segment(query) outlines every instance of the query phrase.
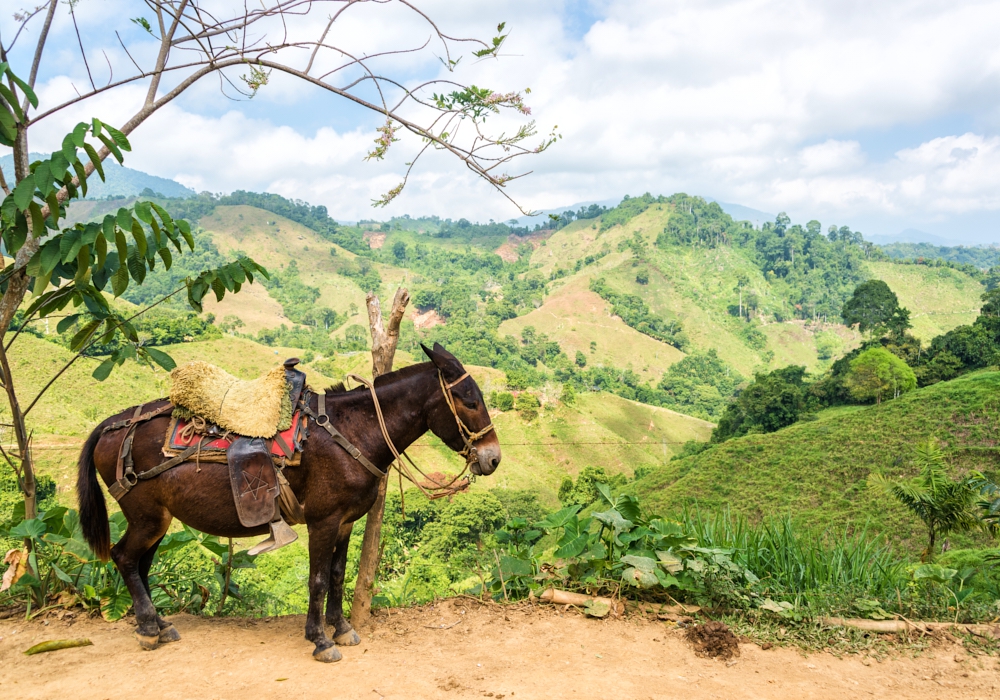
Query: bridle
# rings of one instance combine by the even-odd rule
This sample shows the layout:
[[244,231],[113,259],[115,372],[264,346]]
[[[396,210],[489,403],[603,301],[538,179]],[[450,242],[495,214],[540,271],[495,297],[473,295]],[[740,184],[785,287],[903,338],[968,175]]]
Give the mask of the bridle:
[[[368,380],[355,374],[348,374],[347,378],[352,379],[368,388],[373,401],[377,418],[383,437],[393,456],[395,465],[400,478],[401,507],[402,505],[402,478],[406,478],[430,499],[452,495],[468,486],[469,480],[461,478],[479,458],[475,443],[495,428],[491,420],[487,426],[478,431],[472,431],[459,416],[452,388],[471,376],[467,372],[451,383],[446,382],[442,372],[438,368],[438,379],[446,403],[454,418],[465,447],[457,452],[466,458],[465,466],[459,474],[446,483],[439,483],[416,465],[405,452],[400,453],[392,441],[387,428],[373,381]],[[319,425],[327,430],[356,459],[377,476],[384,477],[388,472],[383,473],[373,465],[331,425],[322,407],[318,414],[310,413]],[[425,487],[410,471],[403,461],[404,457],[412,468],[434,486]]]
[[465,445],[458,453],[465,457],[467,466],[479,460],[475,444],[476,442],[495,429],[491,421],[482,430],[475,432],[469,429],[459,416],[452,391],[453,387],[470,377],[469,372],[465,372],[461,377],[450,383],[446,383],[443,374],[439,368],[438,373],[439,383],[448,406],[456,421],[460,435]]

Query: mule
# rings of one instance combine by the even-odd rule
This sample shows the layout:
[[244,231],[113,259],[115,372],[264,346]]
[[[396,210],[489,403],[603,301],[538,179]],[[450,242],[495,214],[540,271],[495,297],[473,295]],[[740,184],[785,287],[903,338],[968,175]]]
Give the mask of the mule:
[[[148,649],[181,638],[172,624],[158,616],[150,596],[148,574],[155,552],[174,518],[196,529],[220,537],[246,538],[268,533],[268,525],[246,529],[238,519],[227,464],[185,462],[149,480],[141,480],[119,502],[129,526],[121,538],[112,548],[105,500],[98,481],[98,473],[107,487],[115,481],[117,460],[124,430],[104,432],[104,427],[133,414],[131,408],[101,422],[86,441],[78,463],[78,497],[82,530],[91,548],[103,561],[114,560],[132,597],[140,645]],[[284,473],[303,508],[309,536],[309,603],[304,636],[315,645],[313,657],[327,663],[342,658],[336,646],[360,644],[360,638],[343,614],[344,578],[349,540],[354,522],[367,513],[376,499],[380,479],[365,468],[311,419],[299,466],[286,467]],[[373,382],[390,439],[401,452],[429,430],[454,451],[466,454],[472,474],[490,475],[500,466],[501,450],[480,388],[453,355],[436,343],[432,350],[422,346],[430,361],[384,375]],[[347,391],[340,384],[326,393],[326,412],[337,429],[383,472],[389,468],[394,458],[379,427],[375,403],[367,387]],[[132,451],[136,472],[147,471],[164,461],[161,451],[169,419],[169,413],[140,424],[135,430]],[[478,438],[470,444],[459,429],[459,420]],[[144,411],[167,405],[166,399],[146,405]],[[308,397],[310,409],[317,411],[317,394]]]

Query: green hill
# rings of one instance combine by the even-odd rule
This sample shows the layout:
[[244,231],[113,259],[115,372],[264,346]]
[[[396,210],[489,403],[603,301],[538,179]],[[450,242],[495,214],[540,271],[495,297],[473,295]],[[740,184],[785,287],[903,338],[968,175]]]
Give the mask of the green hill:
[[866,490],[866,478],[877,469],[890,476],[913,476],[912,458],[915,445],[934,437],[945,450],[954,475],[976,468],[996,478],[1000,465],[1000,371],[983,371],[914,391],[877,406],[834,408],[820,414],[816,420],[796,424],[775,433],[735,438],[698,454],[668,463],[634,484],[634,490],[651,508],[673,513],[686,506],[711,511],[728,508],[756,519],[787,512],[813,531],[860,527],[867,523],[894,539],[915,547],[923,535],[913,516],[893,501]]

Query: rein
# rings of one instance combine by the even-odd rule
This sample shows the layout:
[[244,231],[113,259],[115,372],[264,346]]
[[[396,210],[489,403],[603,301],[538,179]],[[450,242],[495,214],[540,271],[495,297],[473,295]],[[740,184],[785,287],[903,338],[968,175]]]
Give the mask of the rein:
[[[471,375],[467,372],[450,384],[446,384],[442,372],[438,370],[439,383],[448,406],[456,421],[460,435],[465,445],[458,453],[466,458],[466,463],[461,472],[448,482],[443,484],[435,480],[418,467],[405,452],[400,453],[390,438],[373,382],[352,373],[346,376],[369,388],[371,394],[384,440],[394,456],[394,461],[400,480],[400,491],[402,500],[402,478],[404,477],[416,486],[429,500],[452,495],[461,489],[452,486],[461,479],[478,458],[474,442],[480,439],[494,429],[492,422],[479,432],[473,432],[467,427],[458,414],[451,389]],[[403,462],[403,458],[427,481],[434,485],[427,488],[417,480],[411,471]]]

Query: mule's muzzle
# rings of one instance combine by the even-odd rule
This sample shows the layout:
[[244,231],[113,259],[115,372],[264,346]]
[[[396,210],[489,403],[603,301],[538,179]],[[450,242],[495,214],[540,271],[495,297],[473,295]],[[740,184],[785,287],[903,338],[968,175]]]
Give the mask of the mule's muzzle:
[[476,450],[478,459],[470,465],[470,471],[474,474],[488,476],[495,472],[499,466],[501,459],[501,452],[498,444],[477,446]]

